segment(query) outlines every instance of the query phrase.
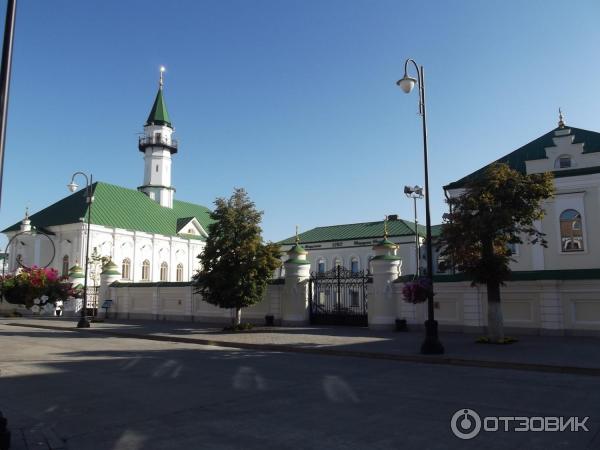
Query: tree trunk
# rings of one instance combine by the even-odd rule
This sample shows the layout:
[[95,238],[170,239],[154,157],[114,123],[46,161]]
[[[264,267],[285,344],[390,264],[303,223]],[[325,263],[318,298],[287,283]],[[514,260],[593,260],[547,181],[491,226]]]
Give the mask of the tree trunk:
[[235,310],[235,316],[234,320],[235,320],[234,326],[239,326],[241,323],[241,308],[237,307]]
[[487,287],[488,313],[488,337],[493,342],[497,342],[504,339],[503,320],[500,297],[500,285],[496,282],[488,282]]

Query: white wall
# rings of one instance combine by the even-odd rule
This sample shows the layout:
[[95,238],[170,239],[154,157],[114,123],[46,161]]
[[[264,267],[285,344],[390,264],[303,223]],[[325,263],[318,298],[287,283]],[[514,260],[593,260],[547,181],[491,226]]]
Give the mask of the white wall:
[[[107,298],[113,299],[113,309],[109,311],[109,316],[128,319],[184,320],[190,321],[216,323],[230,323],[232,310],[219,308],[203,301],[200,294],[194,294],[192,286],[131,286],[113,287],[108,288]],[[281,321],[281,297],[283,285],[269,285],[264,298],[260,303],[242,310],[242,320],[259,323],[264,323],[265,315],[273,315],[276,322]]]
[[[600,335],[600,280],[539,280],[507,282],[501,289],[501,301],[505,326],[508,332],[546,334],[587,334]],[[471,287],[470,282],[437,282],[435,286],[435,318],[439,323],[441,329],[472,332],[482,332],[487,325],[487,292],[485,286]],[[409,324],[420,325],[426,320],[426,304],[420,304],[415,306],[404,302],[401,292],[403,283],[394,283],[394,294],[396,298],[398,318],[405,318]]]

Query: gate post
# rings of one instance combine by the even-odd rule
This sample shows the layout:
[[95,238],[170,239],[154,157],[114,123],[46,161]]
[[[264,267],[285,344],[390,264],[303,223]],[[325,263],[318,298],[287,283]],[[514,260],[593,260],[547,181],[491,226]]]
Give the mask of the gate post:
[[373,283],[368,286],[368,324],[370,329],[383,329],[390,330],[394,328],[396,316],[396,303],[392,291],[392,283],[399,275],[399,270],[401,263],[401,258],[396,255],[397,245],[387,239],[387,229],[384,233],[384,238],[373,247],[375,255],[372,259]]
[[307,252],[299,243],[298,238],[296,238],[296,244],[287,252],[288,258],[285,262],[285,282],[282,295],[282,325],[286,326],[302,326],[308,324],[309,320],[309,288],[310,262],[306,260]]
[[121,274],[119,270],[117,265],[110,259],[103,267],[100,277],[100,285],[97,298],[98,302],[98,307],[97,314],[98,318],[106,316],[106,310],[103,310],[102,307],[104,300],[108,299],[109,286],[115,281],[121,280]]
[[[79,307],[83,304],[83,298],[75,298],[63,302],[63,316],[74,316],[80,313]],[[69,282],[71,282],[74,287],[81,289],[83,286],[82,281],[83,283],[84,274],[83,270],[77,263],[69,269]]]

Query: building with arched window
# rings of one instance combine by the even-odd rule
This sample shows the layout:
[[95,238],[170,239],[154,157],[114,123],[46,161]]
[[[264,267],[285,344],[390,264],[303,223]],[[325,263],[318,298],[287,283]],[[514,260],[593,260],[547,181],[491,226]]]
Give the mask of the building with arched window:
[[[600,268],[600,171],[600,133],[567,126],[561,114],[558,127],[504,156],[495,162],[508,164],[512,168],[526,174],[550,172],[554,175],[555,197],[544,201],[545,217],[534,225],[544,233],[547,244],[546,248],[540,245],[514,244],[513,255],[516,261],[511,264],[514,271],[566,271]],[[465,183],[481,173],[481,169],[444,187],[448,195],[453,196],[460,194]]]
[[[162,74],[149,116],[143,126],[144,132],[135,143],[141,155],[140,174],[143,181],[142,185],[133,189],[99,181],[92,184],[93,200],[91,215],[90,254],[95,253],[98,257],[109,258],[121,269],[123,279],[134,282],[169,279],[168,270],[165,277],[161,265],[163,261],[183,266],[180,275],[183,281],[188,281],[199,267],[198,256],[204,248],[208,227],[211,222],[209,209],[203,206],[174,199],[175,189],[172,184],[172,159],[179,151],[178,141],[173,137],[174,130],[166,106],[163,93]],[[30,224],[43,231],[50,239],[40,236],[24,236],[10,244],[7,267],[10,272],[18,267],[17,255],[21,255],[22,263],[27,266],[45,265],[54,252],[53,268],[64,274],[68,273],[69,265],[85,265],[87,223],[79,218],[87,218],[88,206],[84,187],[30,216]],[[19,231],[21,223],[17,223],[3,230],[9,240]],[[63,175],[66,183],[70,172]],[[100,272],[94,268],[89,274]],[[96,282],[90,274],[90,283]]]

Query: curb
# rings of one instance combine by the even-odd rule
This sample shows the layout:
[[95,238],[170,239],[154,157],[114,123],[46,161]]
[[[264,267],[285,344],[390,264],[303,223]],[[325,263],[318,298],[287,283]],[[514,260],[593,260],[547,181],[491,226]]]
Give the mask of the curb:
[[97,333],[111,336],[155,341],[184,343],[264,351],[311,354],[346,357],[353,357],[416,363],[438,365],[444,365],[498,369],[528,371],[565,374],[591,376],[600,376],[600,368],[569,366],[563,366],[544,364],[468,359],[439,356],[407,355],[334,349],[328,348],[314,348],[298,347],[289,345],[245,343],[215,340],[202,338],[190,338],[170,336],[143,335],[118,331],[84,328],[70,328],[46,325],[39,325],[16,323],[8,323],[5,325],[60,331],[88,333]]

